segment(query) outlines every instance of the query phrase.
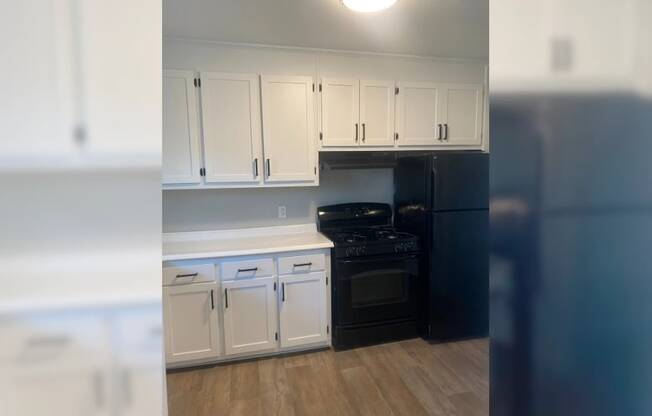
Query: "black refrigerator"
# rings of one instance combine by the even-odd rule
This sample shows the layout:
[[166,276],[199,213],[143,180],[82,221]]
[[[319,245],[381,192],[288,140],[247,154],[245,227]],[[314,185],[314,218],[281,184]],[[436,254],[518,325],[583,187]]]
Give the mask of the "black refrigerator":
[[423,338],[435,341],[444,341],[489,336],[489,263],[488,212],[489,155],[481,152],[447,152],[414,153],[399,157],[394,172],[395,198],[395,225],[398,229],[419,235],[422,246],[422,258],[419,283],[419,332]]

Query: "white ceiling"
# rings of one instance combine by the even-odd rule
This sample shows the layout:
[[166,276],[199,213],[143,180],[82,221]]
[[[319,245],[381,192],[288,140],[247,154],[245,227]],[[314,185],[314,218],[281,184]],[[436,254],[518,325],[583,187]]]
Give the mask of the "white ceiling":
[[394,6],[384,11],[367,14],[353,12],[341,5],[340,0],[163,0],[163,31],[165,36],[221,41],[377,52],[456,58],[477,58],[484,59],[488,58],[489,0],[398,0]]

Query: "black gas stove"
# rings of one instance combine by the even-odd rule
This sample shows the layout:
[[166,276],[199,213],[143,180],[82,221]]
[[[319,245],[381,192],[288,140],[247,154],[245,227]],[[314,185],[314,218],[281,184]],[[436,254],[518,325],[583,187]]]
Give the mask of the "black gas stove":
[[409,252],[418,250],[418,242],[417,237],[411,234],[396,231],[391,227],[381,227],[356,228],[331,230],[321,230],[335,245],[335,257],[354,257]]
[[320,231],[333,241],[332,274],[333,346],[339,349],[409,338],[416,336],[416,281],[419,277],[418,238],[411,234],[397,231],[391,226],[392,212],[390,205],[375,203],[354,203],[327,206],[318,208],[318,220]]

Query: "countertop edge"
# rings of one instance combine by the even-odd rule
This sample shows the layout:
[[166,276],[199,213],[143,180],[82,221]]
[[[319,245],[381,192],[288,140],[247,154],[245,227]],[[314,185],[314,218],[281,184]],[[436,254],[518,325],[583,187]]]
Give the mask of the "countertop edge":
[[292,245],[269,248],[264,248],[222,251],[214,251],[190,253],[174,254],[162,255],[162,262],[171,261],[188,260],[229,257],[253,255],[266,254],[272,254],[286,252],[310,250],[331,248],[334,246],[332,242],[328,240],[321,243]]

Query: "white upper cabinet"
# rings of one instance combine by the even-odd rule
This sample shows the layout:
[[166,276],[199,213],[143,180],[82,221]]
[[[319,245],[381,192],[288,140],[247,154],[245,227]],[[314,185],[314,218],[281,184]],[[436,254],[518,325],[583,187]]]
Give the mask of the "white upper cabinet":
[[74,153],[76,149],[73,134],[77,116],[74,109],[79,104],[75,98],[78,85],[74,34],[79,22],[70,20],[75,14],[73,5],[78,4],[70,0],[24,0],[3,3],[3,17],[0,32],[5,39],[12,39],[2,49],[2,108],[0,115],[0,166],[6,161],[15,162],[17,158],[41,160],[48,157],[64,158]]
[[394,145],[394,122],[395,106],[394,81],[381,81],[323,78],[321,85],[321,121],[322,131],[321,146],[325,148],[332,147],[352,147],[363,146],[378,147]]
[[322,90],[321,95],[321,100],[322,146],[326,147],[343,146],[357,146],[359,131],[359,100],[360,96],[359,81],[354,79],[343,79],[323,78],[321,81]]
[[478,146],[482,144],[483,100],[483,86],[479,84],[449,84],[443,86],[442,90],[441,121],[444,125],[443,144],[454,146]]
[[316,139],[314,126],[315,122],[315,113],[313,105],[314,89],[313,78],[304,76],[270,76],[262,75],[261,79],[262,91],[263,137],[265,160],[265,182],[292,182],[303,181],[312,183],[316,182],[317,176],[315,143]]
[[277,311],[275,291],[274,292],[276,277],[268,277],[264,278],[254,278],[223,282],[224,331],[225,351],[227,355],[242,353],[248,353],[276,348],[277,326]]
[[437,83],[417,82],[398,82],[399,93],[397,97],[397,128],[398,138],[397,142],[399,146],[430,146],[442,143],[438,139],[440,119],[440,102],[441,88]]
[[234,74],[207,72],[201,72],[201,99],[205,168],[205,182],[210,183],[257,183],[260,178],[261,148],[260,109],[258,79],[258,75]]
[[201,180],[200,172],[201,164],[199,132],[195,80],[195,73],[191,71],[165,70],[163,74],[163,127],[162,180],[164,184],[199,184]]
[[360,114],[361,136],[360,144],[363,146],[393,146],[394,142],[395,87],[394,81],[372,81],[362,80],[360,83]]
[[216,282],[208,282],[184,285],[163,287],[163,314],[165,330],[165,350],[167,363],[181,362],[191,360],[216,358],[219,354],[218,334],[217,293],[218,287]]
[[322,272],[283,276],[278,279],[281,287],[280,300],[280,323],[281,345],[284,348],[327,341],[327,296],[326,273]]

